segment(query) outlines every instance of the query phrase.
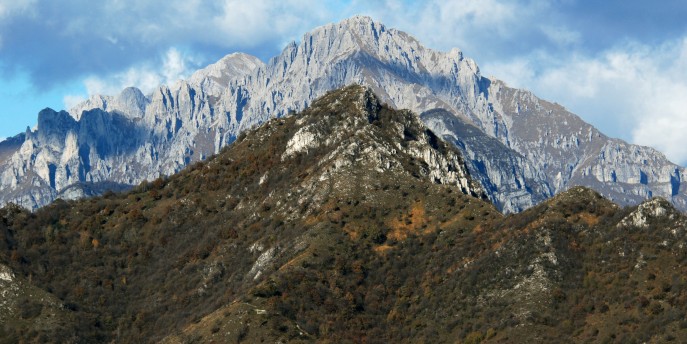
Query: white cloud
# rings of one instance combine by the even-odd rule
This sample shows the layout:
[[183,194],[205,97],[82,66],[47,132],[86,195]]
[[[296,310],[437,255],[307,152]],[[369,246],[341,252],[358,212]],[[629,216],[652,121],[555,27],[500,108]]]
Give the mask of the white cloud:
[[685,141],[687,130],[687,37],[677,45],[663,48],[657,62],[659,75],[652,76],[650,84],[644,86],[643,93],[649,97],[642,100],[635,100],[641,107],[644,116],[638,117],[638,122],[632,133],[634,142],[656,147],[670,157],[684,165],[687,161],[687,145]]
[[226,43],[253,46],[266,41],[272,40],[276,37],[287,37],[296,38],[312,28],[314,24],[332,17],[325,2],[313,0],[255,0],[248,2],[241,0],[224,0],[221,14],[212,18],[212,25],[222,31],[221,39]]
[[547,37],[553,42],[557,43],[559,45],[567,45],[579,43],[581,39],[580,33],[569,29],[564,27],[551,25],[542,25],[541,30],[544,34]]
[[190,42],[222,47],[233,47],[240,46],[247,48],[259,46],[267,42],[282,41],[285,36],[295,38],[312,28],[313,23],[319,23],[333,17],[327,2],[312,0],[226,0],[214,1],[192,0],[143,1],[135,0],[110,0],[99,4],[93,16],[69,19],[68,24],[64,29],[67,33],[79,33],[85,30],[94,30],[95,34],[114,44],[125,42],[135,42],[150,46],[171,45],[175,42]]
[[[32,11],[37,0],[0,0],[0,24],[1,24],[8,19],[16,15],[26,14],[30,14]],[[4,41],[3,36],[4,32],[0,31],[0,50],[2,50]]]
[[179,51],[175,49],[169,49],[165,57],[162,69],[160,73],[165,83],[171,83],[186,77],[186,74],[190,72],[187,70],[185,59]]
[[684,141],[687,130],[687,37],[681,40],[666,42],[657,46],[629,44],[610,49],[595,56],[572,55],[566,56],[554,56],[542,53],[518,58],[513,61],[486,65],[484,69],[516,87],[526,87],[542,98],[561,103],[577,114],[611,136],[619,137],[631,142],[656,148],[665,154],[672,161],[683,164],[687,161],[687,146]]
[[533,65],[534,58],[514,57],[512,59],[505,61],[497,61],[489,63],[481,64],[482,73],[489,76],[491,78],[495,78],[506,82],[510,87],[521,88],[530,88],[536,76],[535,69]]
[[75,107],[79,104],[86,100],[86,97],[82,95],[65,95],[63,99],[64,108],[67,109],[71,109]]
[[[485,31],[507,33],[506,27],[512,22],[519,11],[506,2],[493,0],[484,0],[450,1],[433,0],[425,2],[421,7],[414,10],[404,10],[388,11],[386,6],[372,8],[372,15],[390,26],[402,29],[416,36],[427,45],[437,48],[446,50],[459,44],[461,49],[471,49],[468,42],[475,31]],[[392,7],[401,7],[406,6],[394,1]]]
[[25,13],[31,10],[36,3],[36,0],[0,0],[0,19],[16,14]]
[[195,70],[196,60],[194,56],[186,55],[176,49],[170,48],[161,59],[160,63],[144,63],[130,68],[124,71],[105,76],[90,76],[83,80],[87,95],[79,94],[72,94],[66,95],[63,100],[66,109],[71,109],[89,96],[98,94],[107,95],[116,95],[123,89],[127,87],[134,86],[140,89],[146,94],[163,84],[171,85],[178,81],[187,77]]
[[373,2],[369,5],[363,1],[358,2],[359,7],[365,8],[372,16],[390,26],[401,29],[415,36],[426,45],[438,49],[447,50],[457,47],[467,52],[484,51],[483,46],[493,46],[498,40],[500,44],[510,42],[524,32],[540,34],[557,43],[567,43],[576,40],[577,32],[563,28],[553,29],[551,25],[533,25],[533,23],[547,23],[549,18],[544,15],[551,7],[552,0],[467,0],[457,1],[431,0],[420,2],[414,6],[402,1],[388,0],[383,3]]

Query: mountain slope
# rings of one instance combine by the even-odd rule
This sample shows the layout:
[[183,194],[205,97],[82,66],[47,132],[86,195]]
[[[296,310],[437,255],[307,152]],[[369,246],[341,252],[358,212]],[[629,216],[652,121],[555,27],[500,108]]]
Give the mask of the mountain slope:
[[[459,151],[435,136],[412,113],[385,108],[367,88],[354,86],[326,94],[301,114],[273,120],[241,136],[218,155],[195,164],[176,175],[139,186],[129,193],[68,202],[58,201],[33,213],[14,206],[0,210],[0,288],[5,288],[6,275],[45,296],[28,299],[35,306],[1,325],[6,341],[77,342],[438,342],[609,341],[613,342],[686,341],[686,218],[660,198],[623,210],[589,189],[574,188],[522,213],[505,217],[481,198],[482,190],[469,176]],[[57,327],[44,323],[51,313]]]
[[[484,195],[479,186],[471,180],[458,152],[429,132],[413,114],[385,109],[367,89],[355,86],[327,95],[300,116],[272,121],[236,141],[230,149],[202,164],[197,164],[168,180],[159,179],[128,194],[117,196],[113,194],[77,203],[58,202],[31,215],[12,208],[3,219],[4,244],[0,262],[9,265],[18,275],[31,276],[32,282],[61,299],[76,320],[59,335],[78,335],[81,341],[133,341],[138,338],[159,339],[209,311],[235,301],[278,267],[306,249],[311,235],[316,236],[322,224],[338,221],[339,235],[354,237],[362,244],[378,246],[386,242],[386,236],[399,240],[406,235],[436,230],[425,226],[424,214],[444,217],[449,198],[463,205],[465,213],[489,208],[494,217],[499,213],[485,202],[462,194]],[[411,214],[416,207],[422,217],[403,222],[399,214]],[[5,332],[43,338],[46,333],[22,332],[17,328]],[[312,140],[321,135],[327,140]]]
[[140,90],[128,87],[117,96],[95,96],[66,113],[45,109],[39,114],[37,130],[28,131],[21,147],[0,166],[0,205],[10,201],[31,209],[47,204],[57,197],[71,199],[94,194],[110,189],[115,191],[129,188],[141,182],[177,172],[190,163],[204,158],[219,151],[218,134],[210,128],[227,119],[224,113],[214,109],[226,86],[226,82],[248,73],[262,63],[257,58],[242,54],[232,54],[193,75],[188,82],[181,82],[171,87],[162,86],[148,97],[143,96]]
[[436,109],[422,113],[421,118],[432,131],[443,137],[446,141],[454,143],[461,151],[466,158],[468,168],[472,176],[480,181],[497,208],[512,212],[528,208],[552,196],[553,192],[546,181],[546,176],[538,169],[533,167],[528,160],[518,153],[507,147],[496,139],[487,135],[476,127],[467,123],[462,119],[443,109]]
[[[133,148],[110,156],[89,145],[87,150],[76,150],[68,158],[41,152],[51,150],[50,143],[31,139],[23,143],[25,153],[16,152],[11,162],[0,166],[1,203],[13,201],[31,208],[46,204],[76,180],[56,179],[54,187],[45,176],[52,164],[58,176],[82,167],[87,172],[82,176],[72,173],[80,183],[110,182],[119,185],[132,185],[176,172],[188,164],[216,153],[242,132],[269,119],[302,110],[316,98],[330,90],[350,84],[362,84],[371,87],[383,102],[395,108],[406,108],[418,113],[441,109],[484,132],[477,145],[498,150],[489,154],[507,164],[473,159],[472,165],[485,165],[480,177],[490,198],[505,212],[518,212],[574,185],[588,185],[621,204],[635,204],[653,196],[665,197],[682,210],[687,209],[687,189],[684,184],[684,169],[670,162],[657,151],[611,139],[560,106],[539,99],[530,92],[509,88],[503,82],[482,77],[476,63],[455,49],[447,53],[427,49],[411,36],[365,17],[354,17],[338,23],[322,26],[304,35],[300,43],[291,43],[278,55],[265,64],[247,55],[233,54],[195,74],[188,80],[169,86],[162,86],[144,99],[136,90],[127,89],[115,100],[105,97],[96,97],[72,110],[72,117],[81,118],[82,111],[95,108],[124,116],[132,125],[143,129],[138,137],[127,136],[116,139]],[[76,137],[77,146],[84,146],[71,127],[56,120],[51,128],[39,125],[37,131],[64,141],[70,135]],[[491,144],[492,138],[498,140],[502,145]],[[460,134],[446,132],[441,135],[456,136]],[[118,166],[129,166],[123,172]],[[498,170],[511,165],[509,170]]]
[[529,92],[510,88],[499,82],[493,82],[489,89],[496,109],[510,119],[509,131],[512,137],[510,147],[523,155],[537,168],[545,173],[550,186],[558,193],[571,185],[584,185],[594,188],[610,199],[623,204],[635,204],[655,196],[660,196],[669,200],[680,209],[687,210],[687,192],[683,181],[685,169],[668,161],[663,154],[651,148],[629,144],[621,140],[609,138],[562,107],[537,98]]

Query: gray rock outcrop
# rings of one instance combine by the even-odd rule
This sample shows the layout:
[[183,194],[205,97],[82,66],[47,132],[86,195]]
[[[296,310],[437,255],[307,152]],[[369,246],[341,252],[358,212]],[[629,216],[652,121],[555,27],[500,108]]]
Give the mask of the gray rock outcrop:
[[462,149],[472,176],[481,182],[493,202],[504,212],[518,212],[575,185],[589,186],[615,201],[624,204],[635,204],[654,196],[663,196],[682,210],[687,210],[687,194],[683,168],[672,163],[656,150],[609,138],[559,105],[542,100],[527,91],[510,88],[502,82],[482,77],[476,63],[457,49],[441,52],[426,48],[408,34],[385,26],[367,17],[354,17],[338,23],[322,26],[304,35],[300,43],[292,43],[266,64],[246,54],[232,54],[197,72],[187,80],[159,88],[147,96],[131,87],[116,96],[95,96],[66,113],[47,110],[41,113],[37,129],[26,133],[25,142],[0,165],[0,204],[12,201],[29,208],[39,207],[60,196],[69,198],[90,192],[63,193],[76,184],[84,190],[103,183],[124,187],[174,173],[190,163],[207,157],[233,141],[239,133],[274,117],[284,116],[307,107],[313,100],[330,90],[351,84],[366,84],[386,103],[395,108],[405,108],[422,115],[429,127]]

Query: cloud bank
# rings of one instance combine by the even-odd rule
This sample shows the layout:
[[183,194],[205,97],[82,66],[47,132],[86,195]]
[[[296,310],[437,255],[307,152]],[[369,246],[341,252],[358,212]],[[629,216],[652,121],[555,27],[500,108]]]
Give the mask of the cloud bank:
[[[3,45],[0,49],[3,71],[7,73],[19,68],[28,71],[37,87],[52,87],[60,80],[94,74],[106,75],[119,72],[146,61],[150,63],[157,56],[171,48],[198,52],[209,62],[237,49],[252,50],[263,58],[271,57],[286,36],[290,37],[296,32],[305,32],[313,22],[325,22],[326,6],[320,1],[239,1],[161,0],[149,1],[124,0],[88,1],[78,0],[53,2],[21,1],[17,3],[4,0],[0,3],[0,18],[5,17],[0,24],[0,34],[3,38]],[[300,7],[310,9],[301,13],[295,10]]]

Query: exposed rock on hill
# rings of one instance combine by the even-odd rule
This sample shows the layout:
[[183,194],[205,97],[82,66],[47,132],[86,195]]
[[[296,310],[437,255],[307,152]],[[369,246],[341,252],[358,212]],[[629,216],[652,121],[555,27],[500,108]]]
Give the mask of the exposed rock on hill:
[[573,188],[519,214],[506,217],[480,198],[481,188],[470,178],[459,151],[433,134],[411,112],[388,109],[365,87],[355,86],[329,93],[300,114],[273,120],[242,135],[223,152],[172,176],[141,185],[128,193],[52,204],[32,213],[13,205],[0,210],[0,308],[0,339],[10,342],[271,342],[564,342],[684,342],[687,338],[687,220],[666,201],[655,199],[625,210],[586,188]]
[[517,212],[530,207],[552,196],[553,192],[546,181],[545,175],[538,169],[531,166],[530,162],[521,155],[504,145],[498,140],[487,135],[479,129],[448,112],[441,109],[426,111],[420,116],[429,128],[447,141],[455,144],[461,151],[466,158],[468,168],[472,176],[479,180],[497,207],[507,212]]
[[[687,194],[683,168],[670,162],[660,152],[609,138],[562,107],[539,99],[530,92],[509,88],[502,82],[482,77],[476,63],[457,49],[446,52],[431,50],[406,33],[385,26],[367,17],[354,17],[338,23],[322,26],[304,35],[300,43],[292,43],[266,64],[246,54],[232,54],[196,73],[188,80],[159,88],[145,97],[137,90],[129,88],[116,97],[95,96],[69,112],[81,123],[87,110],[100,110],[94,132],[86,132],[91,126],[77,125],[64,114],[46,114],[37,129],[28,134],[23,146],[0,166],[0,204],[13,201],[29,208],[45,205],[56,197],[71,195],[62,192],[74,183],[112,183],[125,187],[177,172],[190,163],[210,156],[234,140],[242,131],[274,118],[302,110],[316,98],[333,89],[352,84],[362,84],[371,87],[383,103],[421,113],[439,109],[450,117],[443,116],[442,136],[460,138],[465,132],[463,123],[480,129],[462,143],[473,173],[477,174],[490,199],[504,212],[520,211],[574,185],[585,185],[622,204],[636,204],[654,196],[662,196],[682,210],[687,210]],[[103,148],[89,140],[104,131]],[[54,150],[72,146],[67,156]],[[447,125],[451,115],[460,125]],[[440,125],[435,117],[429,116],[432,125]],[[105,147],[125,147],[114,151]]]
[[[409,111],[394,111],[381,105],[374,94],[364,87],[355,86],[327,94],[299,116],[274,120],[239,138],[229,149],[203,163],[195,165],[169,180],[159,179],[122,196],[113,195],[72,203],[58,202],[31,215],[15,207],[6,208],[0,222],[0,264],[8,264],[12,276],[30,276],[34,284],[60,298],[69,320],[76,317],[57,336],[51,328],[6,325],[7,338],[28,338],[59,341],[76,335],[80,341],[129,341],[142,338],[157,341],[215,309],[238,315],[257,309],[239,296],[260,285],[283,265],[330,241],[326,239],[336,227],[336,236],[383,252],[407,237],[439,230],[433,218],[438,216],[446,225],[463,221],[446,215],[451,204],[470,216],[479,211],[499,216],[495,208],[479,199],[486,197],[478,184],[471,179],[457,149],[439,139]],[[300,324],[285,316],[273,318],[280,338],[315,338],[299,329]],[[246,324],[240,321],[234,325],[245,331]],[[130,316],[139,317],[133,326]],[[228,338],[242,335],[235,331]]]

